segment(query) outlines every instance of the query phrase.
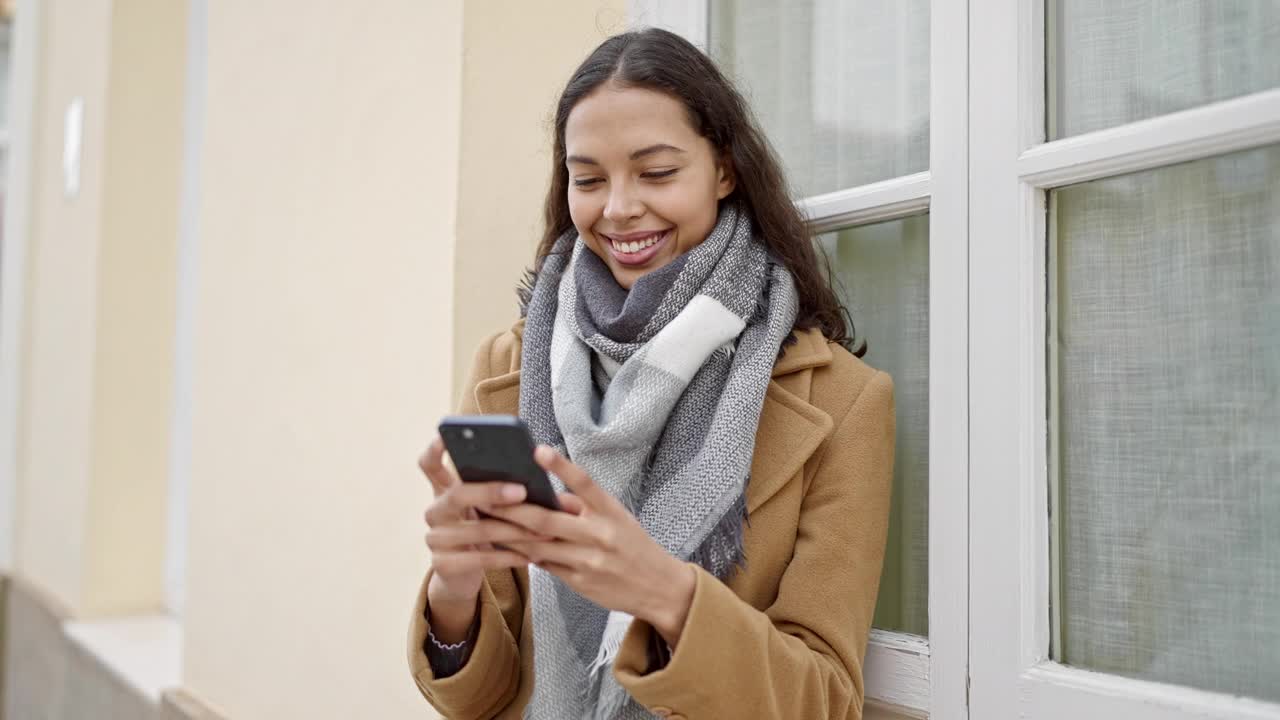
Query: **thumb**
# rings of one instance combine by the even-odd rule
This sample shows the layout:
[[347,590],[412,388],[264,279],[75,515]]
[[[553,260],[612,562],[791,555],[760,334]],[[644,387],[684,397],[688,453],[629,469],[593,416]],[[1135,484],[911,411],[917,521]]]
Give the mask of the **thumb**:
[[435,435],[428,445],[427,449],[419,459],[419,466],[430,482],[436,497],[440,497],[447,490],[459,482],[450,461],[447,466],[443,442],[439,435]]

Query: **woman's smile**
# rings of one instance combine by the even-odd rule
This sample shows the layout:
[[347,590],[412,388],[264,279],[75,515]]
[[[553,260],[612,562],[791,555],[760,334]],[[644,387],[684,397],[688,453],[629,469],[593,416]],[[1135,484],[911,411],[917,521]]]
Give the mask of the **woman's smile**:
[[600,233],[599,235],[607,241],[607,246],[611,254],[620,264],[632,267],[641,267],[648,263],[660,253],[667,244],[672,234],[672,227],[661,230],[649,230],[624,233]]

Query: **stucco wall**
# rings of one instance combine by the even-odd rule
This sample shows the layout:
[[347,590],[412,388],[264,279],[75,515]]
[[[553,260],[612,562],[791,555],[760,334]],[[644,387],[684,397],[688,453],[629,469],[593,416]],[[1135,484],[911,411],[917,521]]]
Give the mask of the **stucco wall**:
[[457,245],[455,258],[454,353],[454,390],[458,392],[476,347],[485,337],[510,325],[518,316],[515,288],[525,268],[531,265],[542,227],[542,206],[551,171],[550,151],[556,100],[573,70],[596,45],[612,34],[626,30],[626,9],[623,0],[569,0],[554,3],[519,0],[493,0],[467,3],[465,15]]
[[419,717],[424,709],[404,663],[404,634],[414,589],[427,560],[418,518],[430,492],[414,465],[435,418],[449,406],[450,330],[463,2],[316,3],[305,0],[220,0],[208,3],[207,70],[196,280],[184,685],[234,719]]
[[[15,571],[65,605],[77,617],[158,610],[162,593],[163,511],[170,384],[181,111],[184,5],[153,0],[54,0],[44,4],[31,153],[30,224],[28,229],[17,465]],[[83,103],[79,188],[68,194],[64,174],[64,123],[72,102]]]

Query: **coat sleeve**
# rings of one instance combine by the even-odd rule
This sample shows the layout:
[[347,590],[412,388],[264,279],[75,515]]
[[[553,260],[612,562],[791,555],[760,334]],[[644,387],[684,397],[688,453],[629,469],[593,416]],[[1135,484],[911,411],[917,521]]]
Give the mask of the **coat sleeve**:
[[[516,695],[520,681],[521,663],[518,641],[524,607],[518,585],[519,579],[513,571],[498,571],[488,574],[482,585],[478,600],[477,623],[470,658],[457,673],[444,678],[435,678],[424,647],[430,630],[426,591],[432,574],[429,568],[420,586],[411,617],[407,649],[410,672],[421,694],[446,718],[462,720],[482,720],[494,717],[508,705]],[[491,368],[500,334],[485,341],[477,352],[458,407],[461,414],[478,413],[474,392],[477,384],[487,378],[506,371],[505,367],[495,370]]]
[[649,635],[655,631],[646,622],[633,621],[613,669],[618,681],[639,701],[657,713],[694,719],[727,717],[860,719],[864,694],[862,667],[876,600],[886,541],[895,432],[892,383],[888,375],[878,371],[839,421],[803,498],[793,558],[781,579],[775,601],[763,611],[750,606],[716,578],[699,567],[692,604],[681,637],[668,664],[647,675]]

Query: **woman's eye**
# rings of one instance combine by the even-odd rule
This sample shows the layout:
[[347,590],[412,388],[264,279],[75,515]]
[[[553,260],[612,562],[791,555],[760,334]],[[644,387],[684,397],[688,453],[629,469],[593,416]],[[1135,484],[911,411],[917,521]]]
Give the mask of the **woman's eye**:
[[668,169],[670,170],[656,171],[642,173],[641,177],[648,179],[660,179],[672,176],[677,172],[678,168]]
[[582,179],[574,179],[573,184],[577,187],[588,187],[601,181],[601,178],[584,178]]

